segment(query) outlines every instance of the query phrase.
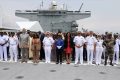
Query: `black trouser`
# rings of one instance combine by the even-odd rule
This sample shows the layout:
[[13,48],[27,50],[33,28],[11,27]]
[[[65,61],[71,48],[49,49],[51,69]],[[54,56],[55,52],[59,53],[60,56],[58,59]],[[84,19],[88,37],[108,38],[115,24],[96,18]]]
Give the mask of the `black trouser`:
[[83,48],[83,60],[86,61],[87,61],[87,52],[86,48]]
[[57,63],[60,63],[58,62],[62,63],[62,57],[63,49],[60,49],[56,48],[56,51]]
[[75,61],[75,47],[73,47],[72,57],[72,61]]
[[21,59],[21,50],[18,45],[18,59]]
[[40,54],[40,60],[45,59],[45,55],[43,47],[41,47]]
[[7,50],[7,57],[10,58],[9,47],[8,45]]

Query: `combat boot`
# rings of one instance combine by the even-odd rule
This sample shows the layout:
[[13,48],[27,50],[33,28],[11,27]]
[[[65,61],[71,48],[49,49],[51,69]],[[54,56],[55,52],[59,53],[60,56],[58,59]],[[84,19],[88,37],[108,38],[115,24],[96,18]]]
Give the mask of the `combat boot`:
[[114,66],[112,62],[112,59],[110,59],[110,65],[113,66]]

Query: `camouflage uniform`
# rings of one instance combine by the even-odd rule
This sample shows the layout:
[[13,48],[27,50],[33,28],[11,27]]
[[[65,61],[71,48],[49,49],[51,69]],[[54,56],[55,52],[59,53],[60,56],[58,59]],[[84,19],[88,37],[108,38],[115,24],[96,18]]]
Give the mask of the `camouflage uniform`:
[[[107,60],[109,56],[110,61],[110,65],[114,66],[113,65],[112,63],[114,51],[113,48],[114,50],[113,46],[114,48],[114,39],[112,38],[112,34],[108,34],[108,35],[106,39],[104,40],[104,44],[106,47],[105,60],[105,65],[107,65]],[[109,35],[111,37],[108,38]]]

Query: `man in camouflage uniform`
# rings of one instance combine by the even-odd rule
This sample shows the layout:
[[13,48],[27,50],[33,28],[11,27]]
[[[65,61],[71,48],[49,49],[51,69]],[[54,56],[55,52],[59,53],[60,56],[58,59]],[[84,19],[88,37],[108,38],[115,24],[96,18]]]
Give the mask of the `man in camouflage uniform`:
[[114,45],[114,39],[112,37],[112,33],[108,33],[105,40],[104,39],[104,44],[106,47],[105,60],[105,64],[103,65],[107,65],[107,60],[109,56],[110,64],[112,67],[113,65],[112,61],[113,59],[113,55],[114,51],[113,53]]

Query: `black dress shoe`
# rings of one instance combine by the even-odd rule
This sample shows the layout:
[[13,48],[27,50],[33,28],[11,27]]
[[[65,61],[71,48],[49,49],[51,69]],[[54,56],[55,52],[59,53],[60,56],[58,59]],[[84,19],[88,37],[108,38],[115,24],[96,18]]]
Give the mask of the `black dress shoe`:
[[59,62],[56,62],[56,64],[59,64]]
[[111,66],[114,66],[113,63],[110,63]]
[[106,66],[107,64],[108,63],[103,64]]

